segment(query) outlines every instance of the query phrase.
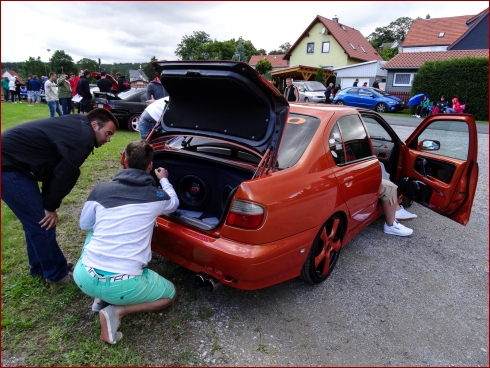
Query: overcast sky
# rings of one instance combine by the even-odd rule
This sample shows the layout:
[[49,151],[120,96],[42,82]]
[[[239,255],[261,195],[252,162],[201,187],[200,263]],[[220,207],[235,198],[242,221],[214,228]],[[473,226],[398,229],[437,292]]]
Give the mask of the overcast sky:
[[205,31],[213,40],[224,41],[242,36],[246,40],[250,40],[257,49],[263,48],[268,52],[287,42],[293,44],[315,17],[319,15],[330,19],[337,16],[341,23],[359,30],[366,37],[378,27],[383,27],[400,17],[423,18],[428,14],[433,18],[477,14],[489,6],[487,1],[454,1],[435,2],[430,1],[362,2],[329,1],[321,2],[292,1],[270,2],[265,1],[245,2],[55,2],[1,1],[1,60],[13,62],[25,61],[30,56],[46,61],[55,50],[63,50],[73,58],[75,62],[85,57],[97,60],[100,56],[102,63],[137,62],[148,62],[153,55],[158,59],[177,59],[174,52],[184,35],[192,35],[193,31]]

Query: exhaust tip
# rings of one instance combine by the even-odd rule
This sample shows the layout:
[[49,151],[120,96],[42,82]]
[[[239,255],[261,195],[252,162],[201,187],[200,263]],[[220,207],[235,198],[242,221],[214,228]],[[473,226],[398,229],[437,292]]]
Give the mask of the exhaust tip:
[[208,277],[206,274],[202,273],[197,273],[194,279],[195,283],[198,287],[202,287],[205,283]]
[[220,281],[217,279],[211,276],[208,276],[208,280],[207,278],[204,282],[204,287],[209,291],[213,291],[218,287],[221,285]]

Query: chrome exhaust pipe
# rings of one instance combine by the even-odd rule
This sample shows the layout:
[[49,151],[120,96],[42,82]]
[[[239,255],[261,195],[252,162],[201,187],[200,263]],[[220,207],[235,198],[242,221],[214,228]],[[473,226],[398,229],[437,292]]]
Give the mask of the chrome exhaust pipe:
[[198,287],[202,287],[209,276],[201,272],[201,273],[196,274],[195,278],[194,279],[195,283]]
[[220,281],[214,277],[208,275],[208,277],[204,282],[204,287],[209,291],[213,291],[218,287],[221,285]]

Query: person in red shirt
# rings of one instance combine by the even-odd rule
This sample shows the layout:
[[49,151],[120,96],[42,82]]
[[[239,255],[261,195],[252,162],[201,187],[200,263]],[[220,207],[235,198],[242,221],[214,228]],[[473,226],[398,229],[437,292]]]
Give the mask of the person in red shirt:
[[[81,75],[83,75],[83,70],[80,70],[77,77],[74,73],[71,73],[70,75],[69,82],[72,88],[72,94],[74,97],[77,93],[76,89],[77,89],[78,82],[80,78]],[[75,114],[74,113],[74,104],[72,100],[71,105],[71,113]],[[80,109],[79,105],[78,104],[78,114]]]
[[461,106],[457,97],[454,97],[452,100],[452,108],[448,107],[446,108],[445,113],[463,113],[463,110]]

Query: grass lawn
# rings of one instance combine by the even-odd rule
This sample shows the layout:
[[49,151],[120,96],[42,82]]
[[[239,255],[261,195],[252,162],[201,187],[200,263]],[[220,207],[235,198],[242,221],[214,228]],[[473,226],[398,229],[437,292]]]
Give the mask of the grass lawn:
[[[124,335],[123,341],[111,347],[100,340],[100,327],[98,315],[91,312],[92,299],[81,292],[76,285],[49,285],[42,278],[30,276],[24,235],[21,224],[2,200],[2,365],[89,366],[189,365],[199,363],[193,350],[189,348],[188,336],[195,333],[190,321],[203,315],[191,316],[189,304],[198,299],[198,290],[189,282],[193,277],[192,273],[154,254],[149,267],[174,282],[179,293],[178,307],[171,307],[159,313],[142,313],[125,317],[120,329]],[[86,233],[80,230],[78,222],[81,210],[90,191],[98,182],[110,180],[120,169],[120,149],[126,146],[130,141],[139,139],[139,134],[121,129],[116,132],[111,142],[96,150],[94,155],[90,155],[81,168],[81,175],[74,189],[64,199],[58,213],[57,240],[67,259],[75,263],[79,257]],[[2,131],[18,124],[36,119],[50,117],[47,105],[30,107],[25,103],[19,104],[1,103]],[[206,318],[213,315],[211,311],[207,311]]]

